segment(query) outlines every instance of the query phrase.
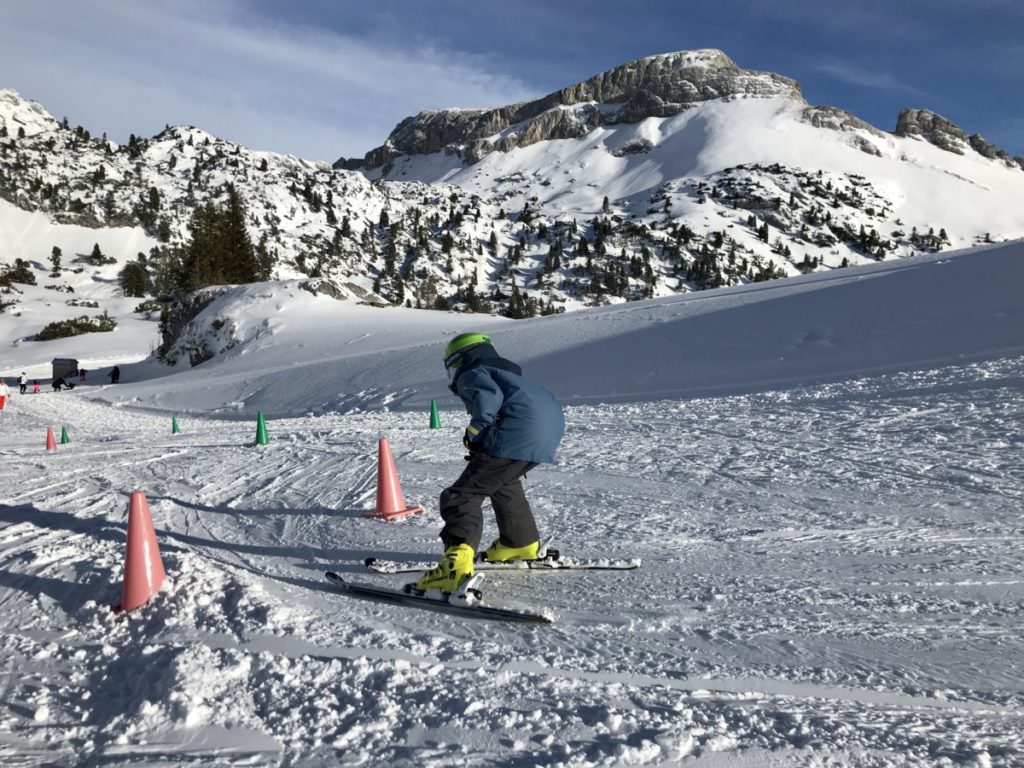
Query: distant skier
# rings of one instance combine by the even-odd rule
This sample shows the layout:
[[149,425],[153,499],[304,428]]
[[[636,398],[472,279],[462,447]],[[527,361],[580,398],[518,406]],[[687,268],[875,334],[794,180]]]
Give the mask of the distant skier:
[[444,362],[449,378],[451,391],[462,399],[472,419],[463,436],[469,463],[458,479],[440,495],[441,514],[445,524],[440,534],[445,550],[437,566],[424,574],[415,585],[420,590],[435,588],[449,594],[474,573],[474,560],[483,530],[482,502],[490,497],[500,535],[480,557],[488,561],[534,560],[538,558],[539,532],[521,484],[521,478],[539,463],[553,463],[556,449],[564,433],[565,424],[561,406],[549,391],[525,378],[519,365],[499,356],[487,335],[467,332],[452,339],[444,351]]
[[23,371],[20,376],[18,380],[19,385],[20,389],[20,394],[25,394],[27,387],[27,377],[25,372]]
[[33,393],[35,394],[39,394],[40,390],[40,385],[38,380],[34,380],[33,383]]
[[52,383],[52,390],[59,392],[63,388],[67,387],[67,383],[65,377],[59,377],[54,379]]
[[86,369],[81,369],[80,367],[79,372],[79,379],[80,383],[84,383],[86,381],[87,371]]
[[119,367],[115,365],[112,369],[108,374],[112,384],[118,384],[120,376],[120,371]]

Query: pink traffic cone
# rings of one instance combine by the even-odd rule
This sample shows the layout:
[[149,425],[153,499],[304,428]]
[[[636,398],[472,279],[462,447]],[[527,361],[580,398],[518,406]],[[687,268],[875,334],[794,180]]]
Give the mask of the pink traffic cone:
[[148,504],[144,494],[140,490],[131,494],[129,512],[124,578],[120,609],[126,611],[132,610],[146,603],[160,588],[165,578],[165,572],[159,550]]
[[52,428],[48,426],[47,432],[46,443],[46,451],[56,451],[56,443]]
[[394,462],[387,439],[382,437],[379,442],[376,510],[366,513],[364,517],[372,517],[389,521],[399,519],[423,512],[423,508],[418,506],[407,507],[401,488]]

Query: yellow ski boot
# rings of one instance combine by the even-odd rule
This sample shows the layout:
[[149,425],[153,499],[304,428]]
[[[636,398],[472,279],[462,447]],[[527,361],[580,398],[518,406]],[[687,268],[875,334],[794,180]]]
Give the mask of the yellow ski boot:
[[427,572],[415,583],[414,588],[420,591],[425,591],[429,589],[437,589],[446,594],[450,594],[456,591],[462,583],[474,574],[474,549],[469,545],[464,543],[451,546],[446,549],[437,566]]
[[482,560],[486,562],[505,562],[538,560],[539,542],[534,542],[521,547],[510,547],[501,543],[500,539],[496,539],[483,554]]

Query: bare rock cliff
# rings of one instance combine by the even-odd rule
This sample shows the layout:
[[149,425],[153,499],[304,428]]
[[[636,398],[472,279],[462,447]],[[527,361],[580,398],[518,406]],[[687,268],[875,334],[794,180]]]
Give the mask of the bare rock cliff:
[[489,152],[528,145],[542,140],[580,137],[600,125],[637,122],[651,116],[666,117],[680,113],[692,105],[710,99],[747,96],[752,97],[788,96],[802,100],[799,83],[781,75],[742,69],[720,50],[709,49],[656,55],[629,62],[536,100],[487,110],[430,110],[402,120],[383,145],[367,153],[363,159],[339,160],[334,166],[352,169],[375,169],[402,155],[427,154],[444,150],[460,154],[467,162],[473,162]]

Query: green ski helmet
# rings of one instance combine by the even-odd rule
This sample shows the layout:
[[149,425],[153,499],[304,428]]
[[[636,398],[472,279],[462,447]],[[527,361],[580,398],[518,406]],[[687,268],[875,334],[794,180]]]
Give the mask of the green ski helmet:
[[487,335],[480,333],[464,333],[456,336],[449,342],[444,351],[444,363],[446,367],[450,367],[457,362],[459,356],[464,352],[473,347],[483,344],[491,344],[491,339]]

